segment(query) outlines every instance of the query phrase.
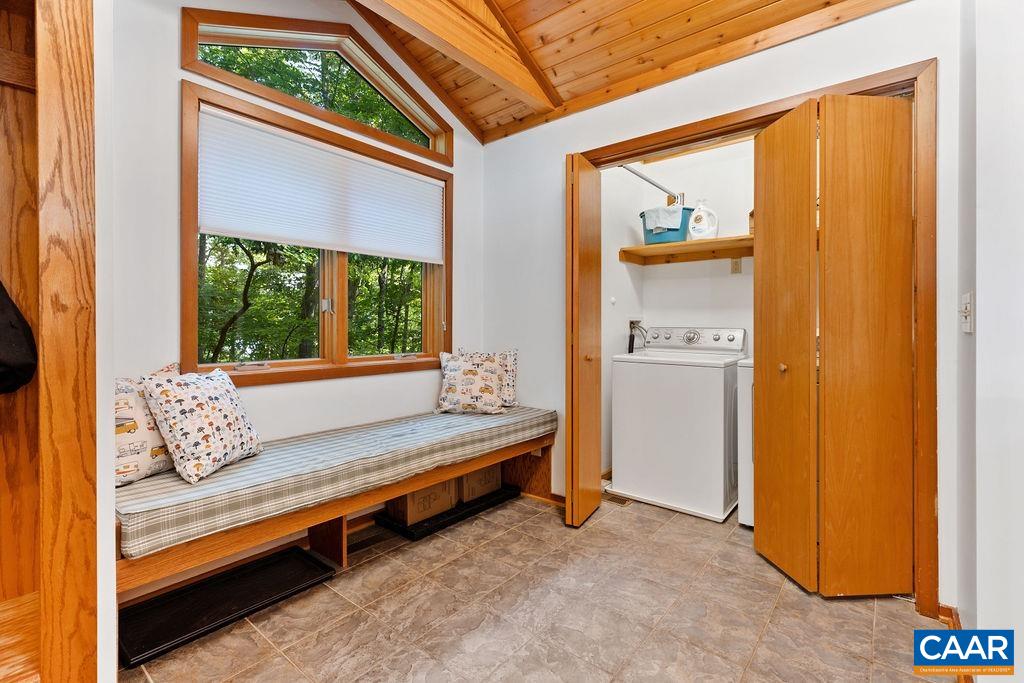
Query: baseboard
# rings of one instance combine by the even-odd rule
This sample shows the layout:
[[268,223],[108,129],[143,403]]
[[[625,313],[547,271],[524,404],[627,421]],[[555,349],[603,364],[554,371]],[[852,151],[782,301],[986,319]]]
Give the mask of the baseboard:
[[525,492],[521,492],[521,496],[544,502],[556,506],[564,506],[565,502],[565,497],[552,493],[547,496],[541,496]]
[[[947,605],[939,604],[938,610],[939,614],[939,620],[952,630],[958,630],[962,629],[962,622],[957,608]],[[957,678],[958,683],[974,683],[975,679],[973,675],[958,675]]]

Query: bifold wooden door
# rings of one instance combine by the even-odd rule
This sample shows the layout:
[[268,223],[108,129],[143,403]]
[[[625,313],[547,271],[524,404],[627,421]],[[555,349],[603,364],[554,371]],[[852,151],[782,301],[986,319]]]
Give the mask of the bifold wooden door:
[[804,587],[830,596],[905,593],[913,592],[913,329],[912,102],[898,97],[828,96],[804,103],[758,134],[755,140],[755,455],[755,549]]
[[808,100],[759,133],[755,138],[754,355],[754,548],[807,590],[817,590],[817,407],[815,353],[817,295],[816,214],[817,100]]
[[913,364],[913,274],[912,102],[905,98],[856,96],[826,96],[820,100],[820,335],[821,339],[820,418],[820,593],[829,596],[913,593]]
[[602,492],[601,475],[601,199],[600,172],[580,154],[567,155],[566,201],[567,261],[566,284],[567,304],[566,317],[566,387],[565,452],[566,524],[579,527],[599,507]]

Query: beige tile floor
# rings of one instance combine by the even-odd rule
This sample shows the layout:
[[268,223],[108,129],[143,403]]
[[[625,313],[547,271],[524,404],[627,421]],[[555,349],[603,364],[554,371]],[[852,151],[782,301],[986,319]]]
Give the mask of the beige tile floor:
[[910,681],[912,629],[941,625],[918,616],[909,602],[893,599],[826,600],[802,591],[752,551],[752,532],[731,519],[722,525],[638,503],[619,506],[606,501],[581,530],[564,527],[561,509],[522,497],[414,544],[372,528],[353,544],[352,567],[328,582],[134,670],[121,672],[121,681],[492,681],[722,680],[727,681]]

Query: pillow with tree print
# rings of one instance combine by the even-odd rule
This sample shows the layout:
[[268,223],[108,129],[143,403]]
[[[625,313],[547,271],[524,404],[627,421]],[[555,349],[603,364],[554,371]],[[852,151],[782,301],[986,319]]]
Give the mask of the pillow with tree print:
[[183,478],[193,484],[224,466],[262,452],[262,447],[259,438],[242,405],[237,390],[229,376],[219,368],[207,374],[193,373],[169,377],[155,375],[142,379],[147,401],[165,440],[176,469]]
[[505,379],[502,384],[500,394],[503,406],[513,407],[518,405],[517,398],[518,349],[512,349],[496,353],[476,352],[468,352],[460,346],[457,355],[474,359],[495,358],[501,365],[505,373]]
[[441,353],[442,383],[437,412],[494,414],[506,412],[500,394],[502,385],[505,381],[505,373],[503,367],[494,356],[482,357],[472,357]]

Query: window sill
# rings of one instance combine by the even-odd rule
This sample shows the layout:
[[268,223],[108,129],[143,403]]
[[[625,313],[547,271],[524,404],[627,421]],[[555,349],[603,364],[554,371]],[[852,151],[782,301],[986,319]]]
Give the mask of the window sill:
[[[396,360],[391,359],[364,361],[353,361],[342,364],[322,364],[296,365],[248,370],[238,370],[223,368],[232,379],[236,386],[242,387],[295,382],[299,382],[372,375],[435,370],[440,368],[440,360],[436,357],[418,357],[411,359]],[[201,366],[200,371],[213,369],[213,366]]]

